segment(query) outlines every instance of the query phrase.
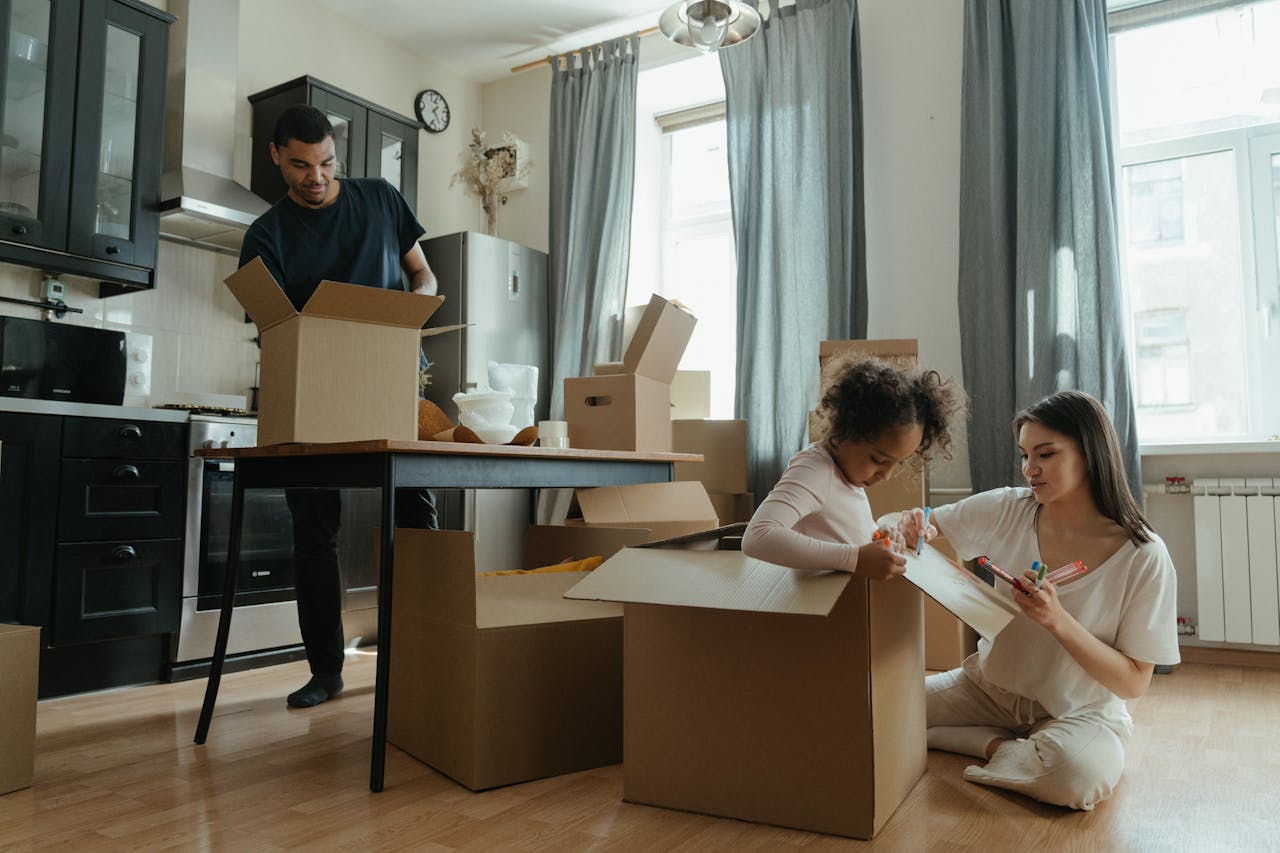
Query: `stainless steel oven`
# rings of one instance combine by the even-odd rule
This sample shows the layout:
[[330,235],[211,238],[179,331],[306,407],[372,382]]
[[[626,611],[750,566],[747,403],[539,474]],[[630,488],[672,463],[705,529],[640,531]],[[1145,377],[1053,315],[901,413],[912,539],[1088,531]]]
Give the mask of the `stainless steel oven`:
[[[255,652],[300,645],[293,577],[292,548],[292,523],[283,490],[246,490],[237,591],[227,654]],[[173,663],[177,664],[206,660],[212,656],[220,612],[229,538],[234,462],[190,457],[188,471],[188,505],[181,616]],[[190,428],[190,451],[210,447],[246,447],[256,445],[257,426],[253,418],[192,414]]]

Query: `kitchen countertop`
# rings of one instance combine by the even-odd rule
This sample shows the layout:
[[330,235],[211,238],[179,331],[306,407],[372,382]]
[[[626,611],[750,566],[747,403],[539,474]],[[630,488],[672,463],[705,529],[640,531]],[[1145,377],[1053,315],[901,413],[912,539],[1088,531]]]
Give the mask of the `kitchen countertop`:
[[0,412],[90,417],[158,422],[186,423],[191,415],[185,410],[178,410],[132,407],[0,396]]

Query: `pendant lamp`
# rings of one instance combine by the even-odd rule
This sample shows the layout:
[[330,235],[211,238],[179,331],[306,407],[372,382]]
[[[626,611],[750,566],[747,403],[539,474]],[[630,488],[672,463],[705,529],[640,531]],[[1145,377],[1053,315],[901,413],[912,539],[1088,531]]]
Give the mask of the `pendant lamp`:
[[710,52],[743,42],[757,32],[761,24],[761,17],[754,4],[743,0],[681,0],[665,10],[659,19],[659,28],[666,37],[678,44],[694,47],[704,52]]

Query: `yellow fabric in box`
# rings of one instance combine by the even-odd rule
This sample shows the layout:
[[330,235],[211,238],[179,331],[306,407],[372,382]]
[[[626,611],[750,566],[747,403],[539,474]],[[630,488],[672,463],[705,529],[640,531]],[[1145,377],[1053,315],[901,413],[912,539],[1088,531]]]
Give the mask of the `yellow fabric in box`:
[[494,571],[481,573],[477,573],[477,577],[484,577],[565,572],[590,572],[599,566],[603,561],[603,556],[594,556],[587,558],[528,570],[522,569]]

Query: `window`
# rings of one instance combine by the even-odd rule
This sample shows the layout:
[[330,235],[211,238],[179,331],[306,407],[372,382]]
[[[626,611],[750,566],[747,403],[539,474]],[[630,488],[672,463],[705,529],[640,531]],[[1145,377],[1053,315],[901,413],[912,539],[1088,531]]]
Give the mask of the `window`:
[[[1280,235],[1280,81],[1280,0],[1267,0],[1178,17],[1169,14],[1174,4],[1158,3],[1112,15],[1112,37],[1123,282],[1128,314],[1139,435],[1144,442],[1258,438],[1280,432],[1280,402],[1274,365],[1280,364],[1280,269],[1276,249]],[[1139,27],[1117,19],[1126,14],[1151,21]]]
[[699,320],[680,364],[681,370],[705,370],[711,373],[710,417],[731,418],[734,414],[736,378],[736,257],[730,208],[722,80],[717,56],[712,54],[640,72],[638,84],[636,196],[633,214],[627,305],[643,305],[653,293],[682,302]]

